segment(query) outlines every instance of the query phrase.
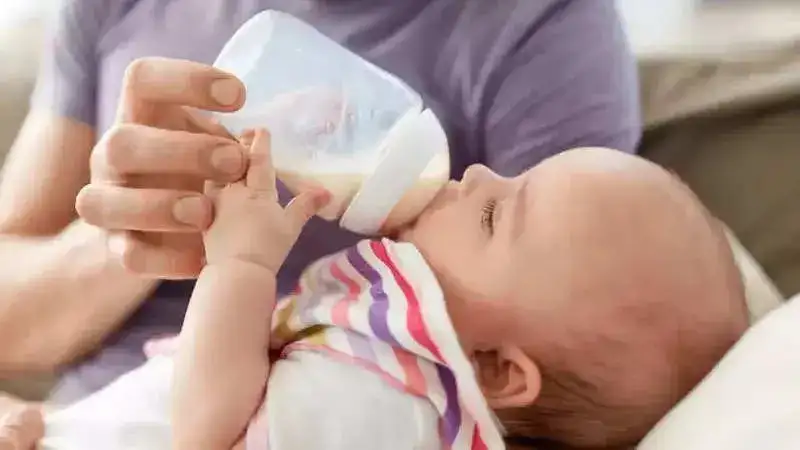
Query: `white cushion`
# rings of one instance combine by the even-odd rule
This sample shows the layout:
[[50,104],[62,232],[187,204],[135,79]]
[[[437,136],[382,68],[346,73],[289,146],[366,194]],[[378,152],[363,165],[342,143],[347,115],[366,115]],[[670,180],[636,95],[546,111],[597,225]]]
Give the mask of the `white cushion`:
[[779,307],[783,302],[784,298],[772,281],[766,274],[763,269],[753,257],[730,231],[726,229],[726,236],[731,247],[744,284],[746,300],[750,316],[750,323],[754,323],[771,311]]

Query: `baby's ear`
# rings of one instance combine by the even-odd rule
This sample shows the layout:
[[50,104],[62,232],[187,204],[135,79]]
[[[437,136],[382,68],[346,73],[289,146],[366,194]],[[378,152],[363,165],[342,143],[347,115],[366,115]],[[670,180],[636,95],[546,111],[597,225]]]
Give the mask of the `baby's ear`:
[[491,409],[519,408],[531,405],[539,395],[541,387],[541,375],[536,363],[517,346],[504,346],[497,349],[475,351],[471,356],[477,379]]

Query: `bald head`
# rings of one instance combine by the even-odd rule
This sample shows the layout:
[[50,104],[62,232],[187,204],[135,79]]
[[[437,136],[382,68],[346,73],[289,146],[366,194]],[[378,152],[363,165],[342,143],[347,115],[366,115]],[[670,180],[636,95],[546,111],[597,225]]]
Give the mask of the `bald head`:
[[[676,403],[697,384],[735,342],[747,327],[747,314],[741,281],[722,230],[687,187],[665,170],[642,159],[605,149],[583,149],[566,152],[546,161],[531,172],[531,181],[540,185],[531,204],[541,213],[527,243],[532,261],[546,259],[538,273],[522,278],[528,284],[520,288],[519,305],[536,303],[536,314],[525,314],[517,336],[540,367],[543,380],[542,396],[526,414],[532,431],[580,447],[629,444],[639,439]],[[536,292],[536,301],[522,297]]]

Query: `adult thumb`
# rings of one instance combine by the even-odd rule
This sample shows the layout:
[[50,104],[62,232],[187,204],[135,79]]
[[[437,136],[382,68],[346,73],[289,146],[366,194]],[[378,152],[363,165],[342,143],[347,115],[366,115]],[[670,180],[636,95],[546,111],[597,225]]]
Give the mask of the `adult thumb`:
[[286,206],[285,211],[291,225],[294,230],[299,233],[306,223],[316,214],[329,203],[331,196],[329,192],[324,190],[315,190],[313,191],[303,192],[290,201],[290,203]]

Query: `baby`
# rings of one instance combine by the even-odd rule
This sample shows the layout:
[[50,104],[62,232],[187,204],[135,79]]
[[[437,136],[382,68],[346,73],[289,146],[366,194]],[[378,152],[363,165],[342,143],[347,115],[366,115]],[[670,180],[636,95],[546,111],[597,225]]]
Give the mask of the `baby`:
[[[379,449],[505,448],[504,440],[522,438],[579,448],[625,448],[635,445],[656,422],[707,374],[746,329],[747,313],[740,278],[721,228],[680,181],[650,162],[604,148],[571,150],[549,159],[516,178],[503,178],[480,166],[471,167],[460,182],[450,182],[414,223],[389,240],[368,241],[311,265],[294,295],[275,301],[275,275],[307,219],[324,204],[325,194],[305,193],[284,209],[278,205],[266,134],[250,135],[252,162],[245,181],[213,190],[218,216],[205,237],[207,262],[197,284],[174,356],[160,356],[112,386],[49,420],[50,448],[76,448],[76,435],[89,416],[109,418],[93,421],[118,448],[232,449]],[[97,448],[98,434],[94,431],[84,448]]]

